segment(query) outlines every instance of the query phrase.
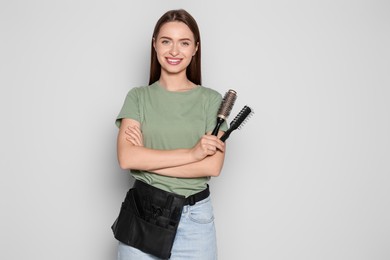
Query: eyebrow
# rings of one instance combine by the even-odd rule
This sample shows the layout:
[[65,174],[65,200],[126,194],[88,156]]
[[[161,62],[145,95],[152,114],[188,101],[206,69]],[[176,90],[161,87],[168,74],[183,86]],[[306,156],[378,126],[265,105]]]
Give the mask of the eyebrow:
[[[178,39],[181,41],[193,41],[189,38],[180,38],[182,39]],[[167,39],[172,40],[172,38],[165,36],[161,36],[160,39]]]

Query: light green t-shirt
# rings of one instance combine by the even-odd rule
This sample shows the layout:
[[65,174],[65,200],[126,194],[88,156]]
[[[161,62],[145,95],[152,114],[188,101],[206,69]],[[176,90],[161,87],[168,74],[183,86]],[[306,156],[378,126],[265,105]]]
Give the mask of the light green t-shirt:
[[[192,148],[206,132],[212,131],[216,124],[217,113],[222,100],[221,94],[214,90],[199,85],[191,90],[184,92],[176,92],[168,91],[160,85],[157,81],[151,85],[133,88],[128,92],[122,108],[116,120],[116,125],[120,128],[121,118],[130,118],[140,122],[144,140],[144,146],[153,149],[166,150],[186,148]],[[208,177],[196,178],[185,178],[167,177],[146,171],[130,170],[134,177],[158,188],[178,194],[188,196],[198,192],[206,188],[206,184],[209,179]],[[227,125],[225,121],[219,130],[223,131],[227,131]]]

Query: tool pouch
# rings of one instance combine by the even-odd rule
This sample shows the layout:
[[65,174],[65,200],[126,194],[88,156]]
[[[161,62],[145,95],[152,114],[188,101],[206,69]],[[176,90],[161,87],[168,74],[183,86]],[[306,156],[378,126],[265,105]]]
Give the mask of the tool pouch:
[[121,206],[119,215],[111,227],[115,238],[121,242],[162,259],[169,259],[178,226],[185,201],[185,197],[180,195],[164,191],[144,183],[140,181],[136,181],[133,187],[128,191],[124,200]]

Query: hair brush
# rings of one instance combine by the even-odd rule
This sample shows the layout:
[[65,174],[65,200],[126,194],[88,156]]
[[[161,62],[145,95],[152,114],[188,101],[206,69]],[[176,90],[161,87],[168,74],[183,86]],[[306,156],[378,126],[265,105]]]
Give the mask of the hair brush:
[[231,89],[227,92],[226,92],[224,97],[220,105],[217,115],[217,122],[215,127],[213,131],[212,130],[212,135],[213,135],[217,136],[219,129],[222,124],[228,117],[229,116],[237,97],[237,92]]
[[232,121],[229,128],[228,129],[221,137],[220,140],[224,142],[229,138],[230,134],[238,128],[239,130],[243,125],[249,118],[253,113],[253,110],[248,106],[244,106],[234,119]]

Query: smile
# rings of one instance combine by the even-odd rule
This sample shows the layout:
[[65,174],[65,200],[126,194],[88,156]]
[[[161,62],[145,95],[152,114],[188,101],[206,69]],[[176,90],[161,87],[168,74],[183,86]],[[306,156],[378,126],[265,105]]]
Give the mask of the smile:
[[183,59],[173,58],[166,58],[166,59],[168,63],[168,64],[173,65],[178,65],[181,61]]

